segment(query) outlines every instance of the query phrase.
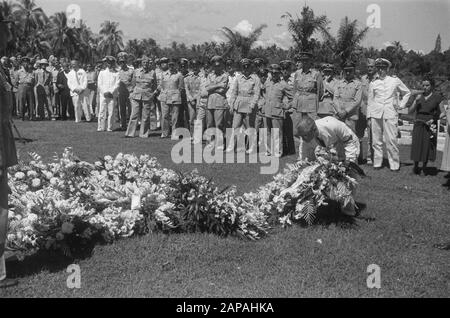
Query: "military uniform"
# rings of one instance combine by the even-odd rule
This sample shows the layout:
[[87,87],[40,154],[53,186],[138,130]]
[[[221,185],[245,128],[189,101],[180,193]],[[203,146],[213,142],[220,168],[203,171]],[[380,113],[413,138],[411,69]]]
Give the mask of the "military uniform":
[[[230,88],[230,97],[229,101],[230,105],[230,109],[233,114],[233,124],[232,122],[233,133],[231,140],[235,139],[234,138],[235,129],[239,128],[243,125],[247,128],[254,128],[254,115],[257,110],[258,101],[260,96],[261,89],[261,85],[259,77],[253,74],[247,76],[242,73],[235,76],[236,78]],[[254,135],[254,140],[250,140],[250,145],[253,147],[248,151],[252,152],[256,151],[257,143],[257,134]],[[251,65],[251,61],[247,59],[243,59],[240,64],[244,67],[248,67]],[[230,143],[228,151],[233,151],[233,143]]]
[[51,112],[49,102],[50,93],[52,82],[52,74],[45,69],[38,69],[34,72],[35,80],[35,92],[36,90],[38,104],[37,105],[37,114],[40,119],[45,119],[45,108],[47,111],[49,119],[51,116]]
[[293,105],[297,112],[308,115],[314,119],[317,117],[318,103],[323,94],[323,83],[321,74],[317,70],[311,69],[307,72],[299,71],[296,72],[294,78],[294,98]]
[[202,80],[200,72],[196,74],[192,72],[185,78],[185,86],[186,96],[188,104],[189,116],[189,128],[192,135],[194,127],[194,124],[197,117],[197,108],[200,97],[201,89],[201,82]]
[[[373,162],[372,134],[370,123],[370,117],[368,117],[367,109],[368,105],[368,95],[370,82],[374,79],[370,79],[368,75],[364,75],[361,79],[362,89],[362,99],[359,116],[358,120],[356,124],[356,133],[360,141],[365,135],[366,128],[368,131],[368,141],[367,146],[368,148],[367,159]],[[361,143],[361,160],[365,159],[364,156],[364,148]]]
[[218,128],[223,132],[225,128],[224,126],[225,122],[225,116],[228,106],[226,95],[228,88],[229,78],[228,74],[224,71],[219,74],[212,72],[208,75],[206,89],[208,93],[207,110],[208,108],[207,117],[207,124],[208,128]]
[[138,122],[140,119],[140,138],[148,138],[150,129],[156,127],[156,107],[154,102],[154,98],[157,88],[157,81],[155,71],[151,70],[146,72],[141,68],[134,71],[132,81],[132,85],[134,88],[130,96],[132,110],[131,111],[130,119],[126,134],[127,137],[135,137],[135,134]]
[[127,67],[125,70],[121,68],[119,71],[119,76],[120,82],[119,84],[118,95],[119,111],[121,127],[123,129],[127,129],[127,118],[131,115],[131,110],[130,93],[133,89],[132,83],[134,71],[133,69]]
[[[398,93],[402,93],[403,97],[399,108],[404,108],[411,94],[410,90],[406,86],[399,78],[388,76],[382,78],[380,76],[369,84],[369,93],[368,115],[371,119],[371,126],[373,137],[374,161],[374,168],[381,168],[383,160],[383,144],[385,144],[387,150],[390,169],[397,172],[400,168],[400,157],[398,145],[398,110],[395,106],[394,102]],[[377,67],[387,67],[391,63],[384,59],[377,59],[376,63]]]
[[93,71],[89,71],[91,72],[87,72],[87,89],[88,99],[89,113],[90,111],[92,117],[94,117],[96,112],[98,116],[98,111],[100,104],[99,100],[95,100],[98,105],[96,105],[96,111],[94,111],[94,98],[97,94],[97,83],[98,77],[97,72]]
[[172,72],[169,70],[162,74],[161,88],[161,92],[159,98],[161,102],[162,114],[162,137],[168,137],[172,132],[172,135],[177,127],[178,129],[181,125],[180,120],[180,114],[182,102],[182,90],[184,90],[184,79],[182,74],[178,72]]
[[13,86],[12,91],[13,96],[11,97],[13,98],[12,113],[13,116],[17,116],[19,115],[18,104],[18,74],[19,68],[16,68],[14,67],[10,69],[10,74],[11,82]]
[[[292,102],[293,99],[292,88],[284,79],[280,79],[277,83],[272,80],[266,80],[265,89],[265,104],[263,110],[265,117],[265,127],[267,128],[268,146],[272,155],[279,157],[282,157],[283,147],[283,130],[286,112],[293,107]],[[278,129],[278,132],[272,137],[272,129]],[[273,71],[280,71],[279,67],[272,66]]]
[[355,78],[350,81],[343,79],[337,83],[335,89],[333,102],[338,112],[345,112],[345,117],[340,119],[344,122],[351,128],[353,132],[356,132],[356,122],[359,117],[359,109],[361,104],[362,96],[362,83],[357,79]]
[[30,120],[34,117],[34,105],[35,101],[34,90],[35,79],[33,71],[26,71],[23,67],[17,72],[18,92],[18,102],[19,102],[18,106],[20,115],[23,121],[25,118],[25,113],[26,111]]
[[319,102],[318,112],[318,117],[322,118],[324,117],[331,116],[335,116],[336,114],[336,110],[333,103],[334,92],[337,84],[338,80],[332,76],[330,76],[323,81],[324,93],[321,100]]

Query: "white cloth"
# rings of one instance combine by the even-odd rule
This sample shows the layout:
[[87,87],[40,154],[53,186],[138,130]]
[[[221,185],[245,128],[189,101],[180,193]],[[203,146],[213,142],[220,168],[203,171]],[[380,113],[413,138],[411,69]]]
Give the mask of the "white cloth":
[[[398,118],[398,109],[401,109],[405,107],[411,95],[410,91],[400,79],[396,77],[386,76],[384,79],[378,78],[374,80],[369,84],[368,101],[367,117],[381,119],[381,118],[388,119],[394,119]],[[397,101],[400,93],[403,97],[402,99]]]
[[77,123],[81,122],[83,112],[86,120],[89,121],[91,120],[91,113],[89,109],[89,98],[87,90],[86,90],[79,94],[74,94],[72,97],[72,101],[74,106],[75,116],[75,122]]
[[5,278],[6,280],[6,270],[5,259],[4,254],[0,259],[0,281],[4,280]]
[[119,87],[120,81],[119,72],[111,72],[109,68],[106,69],[101,71],[100,72],[98,76],[98,87],[97,85],[101,98],[103,94],[108,92],[114,94],[112,95],[117,95],[117,91]]
[[[324,143],[326,148],[337,150],[339,160],[346,160],[356,162],[360,152],[360,145],[358,137],[355,134],[345,123],[333,117],[329,116],[315,121],[318,131],[320,140]],[[321,145],[319,143],[315,138],[312,141],[308,142],[303,141],[302,148],[301,159],[315,160],[315,152],[317,147]]]
[[70,93],[72,97],[79,94],[73,92],[77,89],[82,91],[86,90],[88,82],[87,81],[87,76],[86,72],[82,69],[77,70],[79,71],[72,70],[68,73],[67,77],[68,83],[67,83],[70,90]]
[[398,144],[398,119],[375,118],[371,118],[372,140],[373,149],[374,153],[374,159],[373,166],[376,168],[382,167],[383,159],[383,137],[386,147],[390,168],[392,170],[398,170],[400,167],[400,156]]
[[106,98],[102,95],[100,95],[100,104],[98,114],[98,131],[111,131],[115,129],[118,116],[118,112],[116,100],[115,98]]

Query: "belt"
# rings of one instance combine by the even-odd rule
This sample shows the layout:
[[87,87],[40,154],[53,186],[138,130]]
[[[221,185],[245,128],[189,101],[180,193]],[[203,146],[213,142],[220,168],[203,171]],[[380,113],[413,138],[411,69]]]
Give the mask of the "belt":
[[318,93],[314,92],[302,91],[297,91],[296,94],[299,95],[304,95],[304,96],[308,95],[312,95],[312,94],[316,95]]

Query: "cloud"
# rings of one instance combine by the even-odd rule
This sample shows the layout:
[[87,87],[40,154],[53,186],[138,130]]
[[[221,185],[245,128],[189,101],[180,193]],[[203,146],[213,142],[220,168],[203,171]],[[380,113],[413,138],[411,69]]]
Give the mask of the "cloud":
[[256,41],[254,47],[261,47],[266,48],[275,45],[283,49],[288,49],[292,44],[291,36],[289,32],[285,30],[285,32],[273,36],[267,39],[263,39]]
[[220,36],[215,34],[215,36],[214,34],[211,38],[211,42],[212,41],[218,44],[223,43],[226,41]]
[[253,25],[247,20],[243,20],[241,21],[232,29],[238,32],[244,36],[248,36],[253,30]]
[[103,3],[115,14],[121,16],[130,17],[134,17],[137,15],[142,16],[146,16],[148,12],[147,13],[146,6],[146,0],[99,0]]

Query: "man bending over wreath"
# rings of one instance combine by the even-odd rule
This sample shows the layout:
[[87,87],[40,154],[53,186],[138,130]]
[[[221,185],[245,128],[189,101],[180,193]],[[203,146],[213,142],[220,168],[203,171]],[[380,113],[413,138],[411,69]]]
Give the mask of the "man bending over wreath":
[[303,160],[307,159],[311,161],[316,159],[315,153],[318,146],[323,147],[330,150],[333,149],[337,152],[338,160],[356,163],[360,152],[359,140],[350,128],[343,122],[335,118],[330,116],[319,119],[315,121],[310,116],[304,116],[297,124],[294,128],[294,135],[299,138],[302,138],[305,143],[304,150],[300,159]]

